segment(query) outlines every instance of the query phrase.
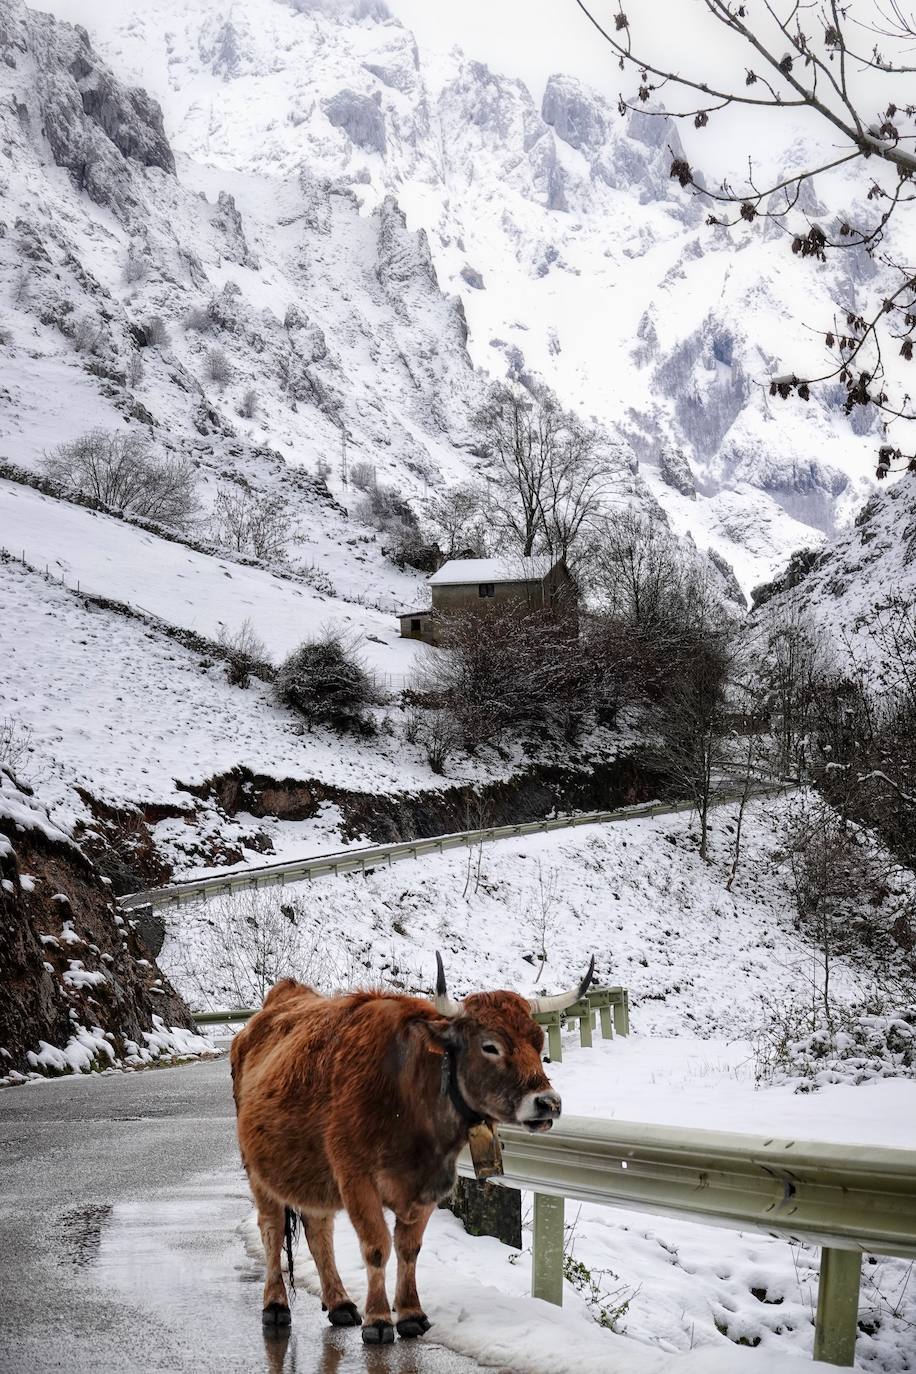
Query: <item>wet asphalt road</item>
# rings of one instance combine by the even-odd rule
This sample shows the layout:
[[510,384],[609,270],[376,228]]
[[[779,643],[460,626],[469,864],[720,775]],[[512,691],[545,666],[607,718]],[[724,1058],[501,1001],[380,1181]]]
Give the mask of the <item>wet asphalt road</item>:
[[0,1371],[4,1374],[65,1370],[72,1374],[142,1374],[153,1371],[237,1374],[472,1374],[478,1366],[436,1345],[433,1336],[380,1349],[364,1348],[357,1331],[331,1329],[312,1295],[300,1288],[291,1333],[266,1338],[260,1324],[261,1259],[247,1250],[237,1227],[252,1207],[237,1152],[227,1058],[178,1068],[60,1080],[0,1091]]

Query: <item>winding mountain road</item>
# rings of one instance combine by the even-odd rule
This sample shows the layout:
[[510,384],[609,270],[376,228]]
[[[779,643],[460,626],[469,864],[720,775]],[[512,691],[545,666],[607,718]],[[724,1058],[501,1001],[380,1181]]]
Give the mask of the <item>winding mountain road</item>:
[[0,1091],[0,1369],[5,1374],[66,1370],[70,1374],[204,1374],[311,1373],[318,1374],[473,1374],[479,1366],[435,1344],[433,1336],[376,1350],[363,1345],[357,1332],[330,1328],[316,1299],[300,1290],[289,1333],[265,1335],[260,1324],[261,1257],[248,1250],[239,1226],[252,1207],[237,1151],[227,1058],[175,1068],[105,1076],[78,1076]]

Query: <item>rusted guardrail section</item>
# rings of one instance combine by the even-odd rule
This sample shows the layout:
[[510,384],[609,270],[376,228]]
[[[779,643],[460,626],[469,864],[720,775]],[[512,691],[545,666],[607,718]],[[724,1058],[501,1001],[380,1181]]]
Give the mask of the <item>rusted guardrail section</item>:
[[[564,1116],[546,1135],[533,1135],[517,1127],[499,1127],[505,1174],[494,1182],[534,1192],[532,1294],[558,1304],[563,1300],[564,1198],[685,1218],[740,1230],[752,1229],[821,1246],[821,1270],[813,1357],[842,1366],[854,1365],[861,1258],[863,1251],[916,1259],[916,1151],[765,1138],[739,1134]],[[473,1177],[471,1158],[465,1153],[458,1162],[461,1174]]]

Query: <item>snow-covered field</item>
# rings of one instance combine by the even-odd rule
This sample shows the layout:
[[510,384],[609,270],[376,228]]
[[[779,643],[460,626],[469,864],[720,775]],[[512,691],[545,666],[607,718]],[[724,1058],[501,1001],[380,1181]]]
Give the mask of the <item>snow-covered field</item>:
[[[362,657],[378,674],[393,676],[399,688],[412,669],[421,645],[400,638],[397,617],[317,591],[303,583],[272,575],[269,571],[198,552],[120,520],[41,493],[25,485],[0,479],[0,542],[12,554],[65,580],[67,586],[122,601],[152,613],[170,623],[215,639],[221,631],[232,635],[248,619],[262,640],[272,661],[279,662],[304,640],[330,627],[346,636],[359,636]],[[397,590],[406,604],[424,592],[417,590],[418,579],[401,576],[392,568],[389,588],[374,587],[394,604]]]

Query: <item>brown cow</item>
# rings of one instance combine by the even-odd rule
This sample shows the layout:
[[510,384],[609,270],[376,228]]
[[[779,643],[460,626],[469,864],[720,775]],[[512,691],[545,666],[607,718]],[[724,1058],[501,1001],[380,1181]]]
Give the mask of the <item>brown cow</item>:
[[439,955],[436,1001],[370,990],[327,998],[290,979],[279,981],[232,1045],[231,1062],[240,1149],[255,1201],[267,1263],[262,1316],[267,1325],[286,1325],[291,1318],[281,1268],[281,1248],[285,1238],[289,1257],[298,1213],[320,1277],[323,1306],[334,1326],[360,1325],[361,1319],[336,1270],[333,1243],[333,1214],[345,1208],[357,1234],[369,1276],[362,1337],[368,1343],[387,1343],[395,1338],[384,1278],[392,1241],[382,1208],[389,1207],[395,1215],[397,1332],[403,1337],[420,1336],[430,1325],[418,1298],[414,1271],[425,1228],[435,1206],[455,1185],[457,1157],[475,1122],[521,1123],[533,1131],[549,1130],[562,1107],[542,1068],[543,1032],[530,1013],[564,1008],[585,993],[595,962],[577,988],[559,996],[531,1001],[507,990],[475,994],[456,1004],[448,995]]

